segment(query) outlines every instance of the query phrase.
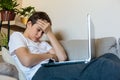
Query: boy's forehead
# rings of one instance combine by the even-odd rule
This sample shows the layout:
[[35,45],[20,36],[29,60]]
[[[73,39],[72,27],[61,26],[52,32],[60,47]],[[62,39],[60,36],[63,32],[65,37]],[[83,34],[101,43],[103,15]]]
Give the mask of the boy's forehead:
[[42,30],[41,25],[40,27],[39,23],[37,23],[34,24],[36,27],[37,28]]

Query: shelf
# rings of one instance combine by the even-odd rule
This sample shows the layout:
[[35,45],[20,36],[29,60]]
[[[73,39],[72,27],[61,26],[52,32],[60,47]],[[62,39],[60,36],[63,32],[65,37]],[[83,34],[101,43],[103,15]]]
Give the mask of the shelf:
[[[11,30],[23,32],[24,31],[26,26],[19,21],[10,21],[10,28]],[[3,29],[4,28],[8,28],[8,21],[3,21],[2,24]]]
[[[15,21],[10,21],[10,24],[13,25],[15,24]],[[2,24],[8,24],[8,21],[3,21]]]
[[5,28],[9,30],[7,32],[8,40],[9,43],[10,33],[11,30],[15,31],[24,32],[25,28],[25,25],[23,24],[19,21],[20,22],[14,21],[0,21],[0,30],[1,32],[1,28]]

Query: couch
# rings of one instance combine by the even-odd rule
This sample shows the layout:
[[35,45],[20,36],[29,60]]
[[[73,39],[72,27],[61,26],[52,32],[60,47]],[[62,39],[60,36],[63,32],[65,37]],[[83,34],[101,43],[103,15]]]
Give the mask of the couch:
[[[87,45],[88,41],[86,40],[68,40],[66,41],[60,41],[60,42],[65,49],[68,56],[68,60],[72,60],[77,59],[85,58],[86,55],[85,54],[88,50],[86,49],[88,49]],[[118,42],[116,38],[112,37],[103,37],[105,38],[101,38],[95,39],[95,43],[96,51],[94,56],[97,57],[98,57],[106,53],[112,53],[116,55],[120,58],[118,51],[118,44],[117,44]],[[9,54],[8,50],[6,48],[2,47],[2,57],[4,61],[13,65],[15,65],[18,71],[19,75],[19,80],[25,80],[25,76],[24,75],[17,65],[15,64],[13,60]]]
[[4,75],[0,75],[0,80],[18,80],[16,78]]

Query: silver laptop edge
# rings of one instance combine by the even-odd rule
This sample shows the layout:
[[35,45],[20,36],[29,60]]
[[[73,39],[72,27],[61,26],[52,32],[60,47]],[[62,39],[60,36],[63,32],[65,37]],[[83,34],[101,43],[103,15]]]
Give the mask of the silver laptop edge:
[[95,44],[94,31],[94,26],[92,21],[91,18],[90,14],[87,14],[87,18],[88,32],[88,56],[89,58],[85,61],[88,62],[92,59],[90,58],[93,58],[95,54]]

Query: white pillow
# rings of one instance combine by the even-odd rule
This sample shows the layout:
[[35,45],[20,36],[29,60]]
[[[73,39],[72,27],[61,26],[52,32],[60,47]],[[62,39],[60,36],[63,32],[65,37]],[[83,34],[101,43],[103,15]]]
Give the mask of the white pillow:
[[8,50],[4,47],[2,47],[2,57],[5,62],[15,65],[15,63],[11,56],[10,55]]

